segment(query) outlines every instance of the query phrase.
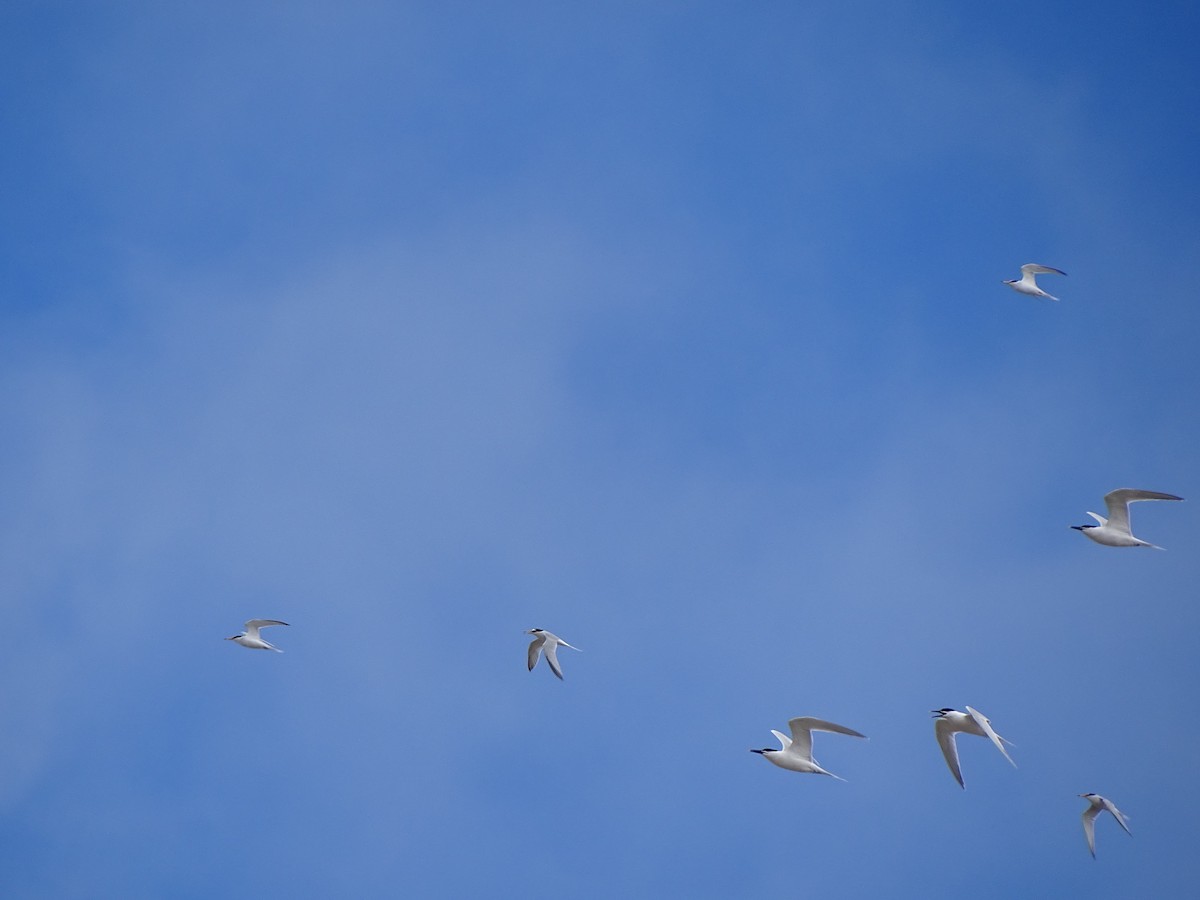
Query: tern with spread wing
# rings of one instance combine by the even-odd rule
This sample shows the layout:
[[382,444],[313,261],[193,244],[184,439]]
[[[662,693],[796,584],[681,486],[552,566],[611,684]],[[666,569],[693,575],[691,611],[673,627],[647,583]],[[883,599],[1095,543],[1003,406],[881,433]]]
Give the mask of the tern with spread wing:
[[772,734],[781,742],[781,749],[754,749],[750,751],[759,754],[776,766],[796,772],[821,774],[843,781],[844,779],[824,769],[814,761],[812,750],[812,732],[819,731],[842,734],[862,738],[866,736],[850,728],[827,721],[809,717],[797,717],[789,720],[788,724],[791,732],[791,738],[772,728]]
[[524,633],[534,635],[534,639],[529,645],[527,657],[528,670],[532,671],[538,660],[539,653],[545,656],[547,662],[554,675],[563,680],[562,671],[557,659],[557,649],[559,645],[582,652],[578,648],[571,645],[554,634],[539,628],[534,628]]
[[1078,530],[1092,540],[1102,545],[1118,547],[1135,547],[1142,546],[1162,550],[1162,548],[1134,537],[1131,533],[1128,505],[1133,502],[1153,500],[1170,500],[1179,501],[1184,498],[1171,494],[1137,489],[1122,488],[1110,492],[1104,496],[1108,514],[1108,519],[1090,511],[1086,513],[1097,521],[1097,525],[1070,526],[1073,530]]
[[289,624],[278,620],[252,619],[245,623],[245,631],[241,634],[225,638],[251,649],[270,650],[282,653],[283,651],[261,638],[259,630],[264,627],[281,625],[285,626]]
[[937,720],[935,724],[935,734],[949,768],[961,787],[966,788],[961,772],[956,741],[957,734],[962,733],[989,738],[1011,764],[1017,767],[1002,744],[1010,742],[998,735],[991,726],[990,720],[968,705],[965,713],[949,708],[931,711]]
[[1056,301],[1059,299],[1053,296],[1039,288],[1036,282],[1036,274],[1056,274],[1066,276],[1065,272],[1052,267],[1031,263],[1021,266],[1022,278],[1018,280],[1006,280],[1002,282],[1021,293]]
[[1110,800],[1093,792],[1077,795],[1088,800],[1090,805],[1082,814],[1082,821],[1085,834],[1091,855],[1095,858],[1095,820],[1100,813],[1106,810],[1110,812],[1126,833],[1131,834],[1125,817]]

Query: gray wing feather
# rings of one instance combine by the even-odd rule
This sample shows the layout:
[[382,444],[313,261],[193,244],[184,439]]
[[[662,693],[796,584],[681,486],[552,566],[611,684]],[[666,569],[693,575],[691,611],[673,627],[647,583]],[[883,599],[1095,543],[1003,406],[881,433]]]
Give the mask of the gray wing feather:
[[543,638],[536,638],[529,644],[527,655],[527,662],[528,670],[532,671],[537,662],[539,653],[543,642]]
[[1099,812],[1099,808],[1089,805],[1089,808],[1084,811],[1082,815],[1082,821],[1086,839],[1090,853],[1095,859],[1095,846],[1094,821]]
[[1129,828],[1125,817],[1112,802],[1105,798],[1102,801],[1105,809],[1109,811],[1125,831],[1131,835],[1131,832]]
[[965,788],[965,784],[962,776],[955,737],[955,733],[951,728],[950,722],[943,718],[939,718],[935,723],[935,733],[947,765],[961,787]]
[[1110,492],[1104,496],[1108,512],[1109,524],[1123,529],[1128,532],[1130,530],[1128,504],[1134,502],[1152,500],[1182,500],[1183,498],[1166,493],[1134,489],[1122,488]]
[[1003,744],[1002,740],[999,736],[992,728],[987,718],[971,707],[967,705],[966,709],[977,724],[982,728],[986,735],[1000,751],[1009,762],[1016,768],[1016,765],[1009,755]]
[[261,640],[259,633],[259,629],[263,627],[278,625],[287,625],[288,623],[277,620],[253,619],[247,621],[244,626],[247,637]]
[[866,736],[845,726],[811,717],[797,717],[790,720],[788,724],[792,735],[793,747],[810,759],[812,755],[812,731],[821,731],[835,733],[864,738]]
[[561,680],[563,680],[562,672],[557,659],[556,648],[557,650],[557,642],[550,641],[546,641],[543,647],[543,653],[553,673]]
[[1022,273],[1027,274],[1057,274],[1066,276],[1066,273],[1056,268],[1033,263],[1029,263],[1021,266]]

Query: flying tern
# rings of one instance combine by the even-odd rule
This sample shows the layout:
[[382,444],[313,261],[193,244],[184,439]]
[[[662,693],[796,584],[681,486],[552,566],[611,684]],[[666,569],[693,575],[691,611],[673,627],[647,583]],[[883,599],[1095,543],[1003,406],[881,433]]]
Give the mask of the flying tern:
[[956,741],[957,734],[964,733],[989,738],[1012,765],[1017,767],[1004,748],[1003,743],[1011,743],[997,734],[991,726],[990,720],[968,705],[965,713],[949,708],[931,711],[937,720],[935,724],[935,734],[949,768],[961,787],[966,788],[961,772]]
[[1036,284],[1036,274],[1056,274],[1066,276],[1065,272],[1052,267],[1031,263],[1021,266],[1022,278],[1018,280],[1006,280],[1002,282],[1021,293],[1057,301],[1057,298],[1042,290]]
[[825,775],[844,781],[844,779],[824,769],[815,762],[812,753],[812,732],[817,731],[837,733],[862,738],[866,736],[850,728],[827,721],[809,717],[797,717],[789,720],[790,738],[778,731],[772,729],[772,734],[781,742],[781,749],[754,749],[750,751],[759,754],[775,765],[792,771]]
[[243,633],[226,638],[250,649],[271,650],[282,653],[283,651],[261,638],[259,632],[260,628],[279,625],[288,625],[288,623],[277,620],[252,619],[245,623],[245,629]]
[[1110,812],[1126,833],[1132,834],[1124,816],[1110,800],[1093,792],[1077,795],[1088,800],[1090,805],[1082,814],[1082,821],[1085,834],[1091,855],[1095,858],[1095,820],[1100,813],[1106,810]]
[[561,645],[582,652],[579,648],[573,646],[552,633],[539,628],[534,628],[524,633],[534,635],[534,639],[529,645],[527,657],[528,670],[532,671],[538,660],[539,653],[544,654],[547,662],[555,676],[562,680],[563,676],[557,657],[557,647]]
[[1091,511],[1086,513],[1097,521],[1098,525],[1071,526],[1074,530],[1078,530],[1092,540],[1103,545],[1118,547],[1130,547],[1143,546],[1155,549],[1165,549],[1134,537],[1131,533],[1128,505],[1133,502],[1152,500],[1182,500],[1183,498],[1172,494],[1142,490],[1122,488],[1110,492],[1104,496],[1108,514],[1107,519]]

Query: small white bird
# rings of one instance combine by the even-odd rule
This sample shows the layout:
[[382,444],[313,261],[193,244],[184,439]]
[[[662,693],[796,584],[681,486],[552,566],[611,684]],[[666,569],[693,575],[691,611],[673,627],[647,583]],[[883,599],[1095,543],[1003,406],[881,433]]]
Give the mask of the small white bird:
[[778,731],[772,729],[772,734],[781,742],[781,749],[754,749],[750,751],[759,754],[775,765],[788,770],[805,773],[812,773],[829,776],[842,781],[846,780],[822,768],[814,759],[812,753],[812,731],[819,731],[842,734],[862,738],[866,736],[852,729],[831,722],[810,717],[797,717],[789,720],[790,738]]
[[240,634],[226,638],[250,649],[271,650],[282,653],[283,651],[261,638],[259,633],[259,629],[267,626],[288,625],[288,623],[277,620],[252,619],[245,623],[245,631]]
[[1143,546],[1162,550],[1162,548],[1134,537],[1131,533],[1128,504],[1134,502],[1152,500],[1183,500],[1178,496],[1160,492],[1124,488],[1110,491],[1105,497],[1108,519],[1090,511],[1086,513],[1097,521],[1098,525],[1071,526],[1073,530],[1078,530],[1092,540],[1102,545],[1118,547],[1130,547]]
[[1055,268],[1032,263],[1021,266],[1022,278],[1018,280],[1006,280],[1002,282],[1021,293],[1057,301],[1059,299],[1041,290],[1036,284],[1036,274],[1057,274],[1066,276],[1065,272]]
[[573,646],[552,633],[539,628],[535,628],[524,632],[535,636],[533,641],[529,645],[527,657],[528,670],[532,671],[538,660],[539,653],[544,654],[548,664],[554,674],[561,680],[564,678],[557,657],[557,647],[561,645],[582,652],[579,648]]
[[931,711],[937,720],[935,724],[935,734],[949,768],[961,787],[966,788],[961,772],[956,741],[957,734],[964,733],[989,738],[1012,765],[1017,767],[1004,748],[1003,743],[1011,743],[997,734],[992,728],[990,720],[968,705],[966,713],[949,708]]
[[1082,814],[1082,821],[1085,834],[1091,855],[1095,858],[1095,820],[1100,813],[1106,810],[1110,812],[1124,830],[1131,835],[1126,819],[1113,803],[1103,796],[1093,793],[1086,793],[1077,795],[1089,801],[1089,806]]

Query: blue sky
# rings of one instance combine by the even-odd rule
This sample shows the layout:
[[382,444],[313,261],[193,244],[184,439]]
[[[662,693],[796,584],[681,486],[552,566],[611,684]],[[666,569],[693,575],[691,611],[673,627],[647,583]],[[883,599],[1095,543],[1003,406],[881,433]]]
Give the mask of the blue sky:
[[[1190,5],[1049,4],[600,4],[148,4],[10,3],[3,11],[0,306],[0,716],[0,878],[6,896],[745,896],[796,890],[835,897],[1183,896],[1200,877],[1195,855],[1198,526],[1190,503],[1135,506],[1134,531],[1170,552],[1102,549],[1068,529],[1120,485],[1196,496],[1199,234],[1196,12]],[[849,783],[783,772],[749,753],[796,714],[832,718],[872,738],[817,737],[816,758]],[[1015,743],[1015,771],[983,740],[960,741],[967,791],[958,789],[939,754],[928,710],[971,704]],[[527,628],[555,630],[585,652],[562,651],[566,682],[524,667]],[[1079,826],[1083,791],[1104,793],[1129,814],[1133,838],[1102,818],[1093,862]],[[1064,268],[1052,305],[1003,287],[1028,260]],[[277,656],[221,642],[250,617],[284,618]]]

